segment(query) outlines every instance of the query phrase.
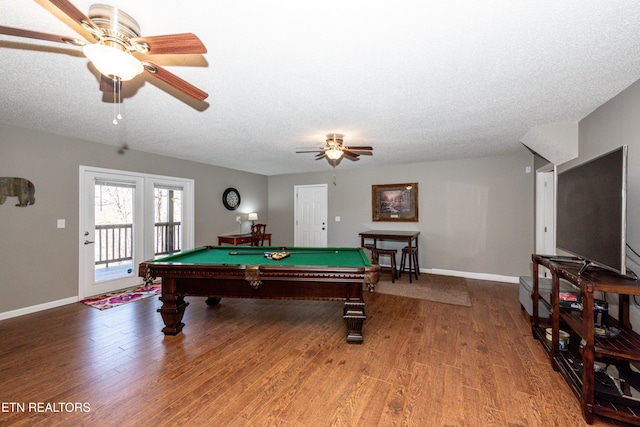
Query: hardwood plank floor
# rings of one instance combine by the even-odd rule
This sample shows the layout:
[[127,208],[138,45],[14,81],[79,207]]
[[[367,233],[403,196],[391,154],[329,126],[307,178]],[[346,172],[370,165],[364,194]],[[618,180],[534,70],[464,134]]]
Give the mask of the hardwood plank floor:
[[[517,285],[467,279],[473,307],[463,307],[373,293],[365,295],[367,315],[363,345],[346,345],[341,302],[224,299],[218,307],[206,307],[203,298],[186,298],[192,304],[186,309],[184,333],[174,337],[164,337],[156,297],[102,311],[77,303],[0,322],[0,425],[50,426],[61,425],[177,426],[182,425],[259,426],[584,426],[577,400],[558,373],[553,371],[539,343],[531,337],[528,320],[519,305]],[[595,417],[595,426],[626,425]]]

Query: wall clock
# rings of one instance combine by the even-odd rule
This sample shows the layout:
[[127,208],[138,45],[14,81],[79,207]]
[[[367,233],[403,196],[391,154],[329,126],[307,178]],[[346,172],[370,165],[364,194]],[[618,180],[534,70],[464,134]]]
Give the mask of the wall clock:
[[223,194],[222,200],[225,207],[229,210],[234,210],[238,208],[240,204],[241,200],[239,192],[234,188],[227,188]]

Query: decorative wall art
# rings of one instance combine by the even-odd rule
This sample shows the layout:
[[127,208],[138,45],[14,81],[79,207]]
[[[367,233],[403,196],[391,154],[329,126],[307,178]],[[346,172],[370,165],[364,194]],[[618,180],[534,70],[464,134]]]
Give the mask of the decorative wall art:
[[403,183],[398,184],[372,185],[372,220],[377,221],[400,222],[418,222],[418,183]]
[[7,197],[18,197],[19,203],[14,206],[25,207],[28,205],[32,205],[36,202],[34,197],[35,189],[34,185],[28,180],[23,178],[7,177],[0,177],[0,205],[5,203]]

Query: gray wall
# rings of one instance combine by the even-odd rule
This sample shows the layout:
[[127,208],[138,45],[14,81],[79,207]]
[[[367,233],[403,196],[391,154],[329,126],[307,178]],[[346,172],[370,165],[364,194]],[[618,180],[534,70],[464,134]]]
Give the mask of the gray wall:
[[[15,207],[18,198],[10,197],[0,208],[0,303],[0,313],[77,296],[78,292],[79,192],[79,165],[195,179],[195,245],[217,244],[216,235],[241,231],[235,220],[237,214],[258,211],[260,220],[268,221],[267,200],[267,177],[188,161],[128,150],[124,155],[117,154],[117,147],[93,143],[15,127],[0,123],[0,176],[26,178],[34,182],[36,203],[27,207]],[[235,187],[241,192],[242,202],[238,211],[227,211],[221,203],[222,194],[227,187]],[[56,219],[66,219],[66,229],[56,229]]]
[[[640,110],[640,80],[599,108],[579,123],[579,158],[560,166],[559,173],[578,163],[586,161],[603,154],[623,145],[628,145],[627,211],[627,243],[638,252],[640,252]],[[640,274],[638,266],[638,257],[632,256],[626,260],[631,262],[630,267]]]
[[[640,115],[640,81],[635,83],[593,112],[579,123],[579,158],[558,167],[560,172],[572,166],[583,162],[608,152],[622,145],[628,145],[627,213],[627,242],[636,252],[640,252]],[[640,275],[639,258],[627,250],[627,267]],[[631,316],[634,329],[640,328],[640,310],[635,306],[631,311]],[[617,313],[615,306],[610,306],[609,313]],[[613,299],[613,295],[609,294],[607,299]]]
[[[373,228],[407,228],[421,231],[420,246],[421,266],[425,268],[509,276],[530,275],[529,260],[533,250],[534,174],[525,172],[525,167],[534,165],[534,156],[524,148],[517,154],[493,157],[351,170],[336,168],[337,187],[332,185],[332,169],[326,172],[267,177],[203,164],[132,151],[119,156],[115,147],[19,128],[0,123],[0,175],[29,178],[36,186],[36,204],[25,208],[14,207],[17,198],[9,198],[0,211],[0,313],[77,296],[78,285],[78,192],[79,165],[189,178],[195,179],[195,246],[214,243],[218,234],[240,231],[234,213],[222,207],[221,196],[225,188],[234,186],[242,193],[241,213],[257,211],[274,237],[274,245],[293,244],[293,185],[327,183],[329,190],[329,246],[359,246],[358,231]],[[629,145],[628,210],[627,241],[636,251],[640,250],[640,137],[640,83],[636,83],[582,120],[579,125],[579,158],[559,168],[563,169],[609,151],[623,144]],[[371,223],[371,185],[418,181],[420,188],[419,223]],[[628,267],[639,273],[638,258],[632,255]],[[66,219],[66,228],[57,230],[55,221],[60,218]],[[632,311],[633,324],[640,325],[640,311]],[[332,221],[339,214],[341,222]]]
[[[274,244],[291,245],[294,240],[293,217],[294,185],[328,184],[329,213],[328,246],[360,246],[358,232],[370,229],[399,229],[420,230],[420,268],[439,269],[515,277],[530,274],[530,258],[534,248],[533,209],[534,172],[526,172],[527,166],[533,168],[533,155],[524,146],[517,154],[492,157],[382,167],[373,169],[364,167],[353,170],[335,168],[337,186],[333,186],[332,168],[327,164],[327,172],[273,176],[269,177],[269,229],[274,235]],[[371,222],[372,184],[419,182],[419,222]],[[335,222],[336,215],[341,217],[341,222]]]

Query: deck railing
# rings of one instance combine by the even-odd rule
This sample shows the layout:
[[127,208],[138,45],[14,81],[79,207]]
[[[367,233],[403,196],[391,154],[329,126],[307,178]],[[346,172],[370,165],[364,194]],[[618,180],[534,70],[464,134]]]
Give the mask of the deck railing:
[[[133,261],[132,252],[132,242],[133,224],[113,224],[111,225],[95,225],[95,241],[96,245],[95,264],[100,265],[104,264],[107,268],[111,262]],[[181,241],[181,222],[161,222],[155,224],[155,255],[169,254],[181,251],[180,243]]]
[[155,255],[171,254],[182,250],[180,246],[181,240],[181,222],[161,222],[159,223],[155,223],[155,240],[156,244],[155,249]]
[[95,263],[97,265],[104,264],[107,268],[110,263],[132,260],[132,224],[113,224],[109,225],[96,225],[95,230],[95,240],[96,244]]

